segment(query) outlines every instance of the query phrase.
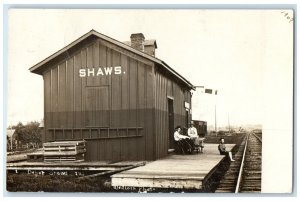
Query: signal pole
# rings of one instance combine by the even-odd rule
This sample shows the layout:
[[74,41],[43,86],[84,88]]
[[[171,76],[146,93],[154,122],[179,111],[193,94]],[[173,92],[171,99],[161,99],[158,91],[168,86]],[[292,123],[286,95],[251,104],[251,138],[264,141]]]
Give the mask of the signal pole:
[[228,115],[228,122],[229,134],[231,130],[230,127],[229,114]]
[[216,112],[216,103],[215,106],[215,130],[217,136],[217,125]]

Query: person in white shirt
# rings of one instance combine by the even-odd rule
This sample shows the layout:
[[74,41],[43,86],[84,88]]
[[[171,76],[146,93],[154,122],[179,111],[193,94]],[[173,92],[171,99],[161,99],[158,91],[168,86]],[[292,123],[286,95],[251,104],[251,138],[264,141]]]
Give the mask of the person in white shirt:
[[179,126],[178,125],[175,129],[174,135],[174,139],[176,144],[180,150],[178,151],[182,151],[180,152],[184,154],[187,153],[192,153],[193,149],[192,150],[193,145],[191,143],[190,137],[185,135],[182,135],[181,132],[181,127]]
[[194,123],[192,120],[191,123],[189,130],[188,128],[188,136],[195,141],[195,139],[197,139],[199,137],[197,131],[198,130],[194,127]]
[[204,138],[199,138],[199,136],[197,132],[197,130],[194,126],[194,122],[192,121],[191,120],[190,128],[188,130],[188,135],[191,139],[193,142],[196,149],[202,153],[203,151],[204,145],[204,141],[203,143]]

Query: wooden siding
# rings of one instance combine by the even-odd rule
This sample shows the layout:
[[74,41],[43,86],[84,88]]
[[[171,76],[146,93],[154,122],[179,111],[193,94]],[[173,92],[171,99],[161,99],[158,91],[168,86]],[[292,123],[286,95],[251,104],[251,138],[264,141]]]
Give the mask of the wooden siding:
[[[44,79],[45,119],[45,136],[44,141],[81,139],[87,139],[87,150],[86,159],[90,161],[97,160],[110,160],[114,161],[123,160],[154,160],[154,120],[154,100],[153,96],[154,92],[154,63],[139,57],[133,57],[132,54],[109,43],[100,39],[84,46],[76,52],[64,59],[49,67],[49,69],[43,73]],[[95,76],[79,77],[79,69],[85,67],[90,69],[95,67],[96,72],[99,66],[103,67],[122,66],[122,75],[115,74],[104,76]]]
[[[50,65],[44,73],[45,131],[44,141],[67,140],[76,140],[83,139],[87,140],[87,149],[86,160],[90,161],[103,160],[109,161],[132,160],[154,160],[166,156],[170,142],[174,138],[169,136],[168,107],[168,97],[173,99],[174,115],[174,125],[186,126],[186,110],[183,102],[191,103],[191,95],[189,90],[181,85],[179,80],[170,74],[160,70],[160,66],[154,66],[153,62],[106,41],[98,39],[85,44],[76,50],[71,52],[68,56]],[[89,69],[101,67],[113,67],[122,66],[122,74],[79,77],[79,69],[84,68]],[[189,114],[189,122],[191,118]]]
[[169,133],[168,104],[168,97],[173,99],[174,115],[174,126],[185,126],[186,118],[186,110],[184,106],[185,101],[191,104],[191,98],[189,90],[184,88],[176,83],[172,78],[168,77],[163,73],[157,70],[155,78],[155,88],[156,92],[155,97],[155,133],[156,139],[155,137],[156,154],[155,158],[161,158],[166,156],[168,152],[169,145],[169,141],[174,139],[170,139]]

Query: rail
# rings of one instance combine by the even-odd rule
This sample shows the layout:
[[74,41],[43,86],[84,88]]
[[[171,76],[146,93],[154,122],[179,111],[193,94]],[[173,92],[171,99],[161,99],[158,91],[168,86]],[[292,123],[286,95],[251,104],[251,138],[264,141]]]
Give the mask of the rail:
[[243,171],[244,164],[246,153],[248,141],[249,135],[249,133],[246,137],[245,147],[244,148],[242,160],[241,165],[239,171],[238,179],[237,182],[235,190],[235,193],[238,193],[239,191],[241,180],[242,175]]
[[255,137],[262,143],[262,142],[261,138],[256,135],[255,133],[250,133],[252,134],[248,134],[246,137],[245,147],[244,148],[243,155],[240,167],[239,172],[238,178],[235,190],[235,193],[238,193],[239,191],[242,178],[242,175],[243,173],[245,160],[247,147],[248,143],[249,135],[253,135]]
[[235,155],[236,161],[231,163],[229,168],[222,179],[221,179],[219,184],[215,192],[223,193],[226,192],[230,193],[251,192],[261,192],[261,148],[262,146],[261,139],[256,137],[261,135],[254,135],[250,132],[245,135],[241,144],[238,151]]

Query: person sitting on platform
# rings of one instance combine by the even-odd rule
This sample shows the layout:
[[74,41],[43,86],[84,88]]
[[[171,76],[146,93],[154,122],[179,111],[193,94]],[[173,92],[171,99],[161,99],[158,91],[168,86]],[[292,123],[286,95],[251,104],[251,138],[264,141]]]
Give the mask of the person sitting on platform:
[[174,135],[174,139],[177,146],[183,154],[188,153],[192,153],[193,149],[192,141],[191,141],[190,137],[183,135],[179,132],[181,132],[181,127],[179,126],[178,125],[175,129]]
[[190,128],[188,130],[188,136],[194,141],[199,137],[197,131],[198,130],[194,127],[194,123],[195,122],[191,121]]
[[199,150],[202,154],[203,152],[204,144],[203,140],[205,139],[203,138],[200,139],[198,134],[197,131],[198,130],[194,127],[194,123],[195,122],[191,121],[190,128],[188,130],[188,135],[193,141],[195,148],[199,153]]
[[230,151],[226,151],[226,147],[224,143],[225,139],[224,141],[224,138],[220,138],[220,142],[218,146],[218,149],[221,155],[227,155],[225,156],[229,157],[230,161],[235,161],[232,156],[232,152]]

